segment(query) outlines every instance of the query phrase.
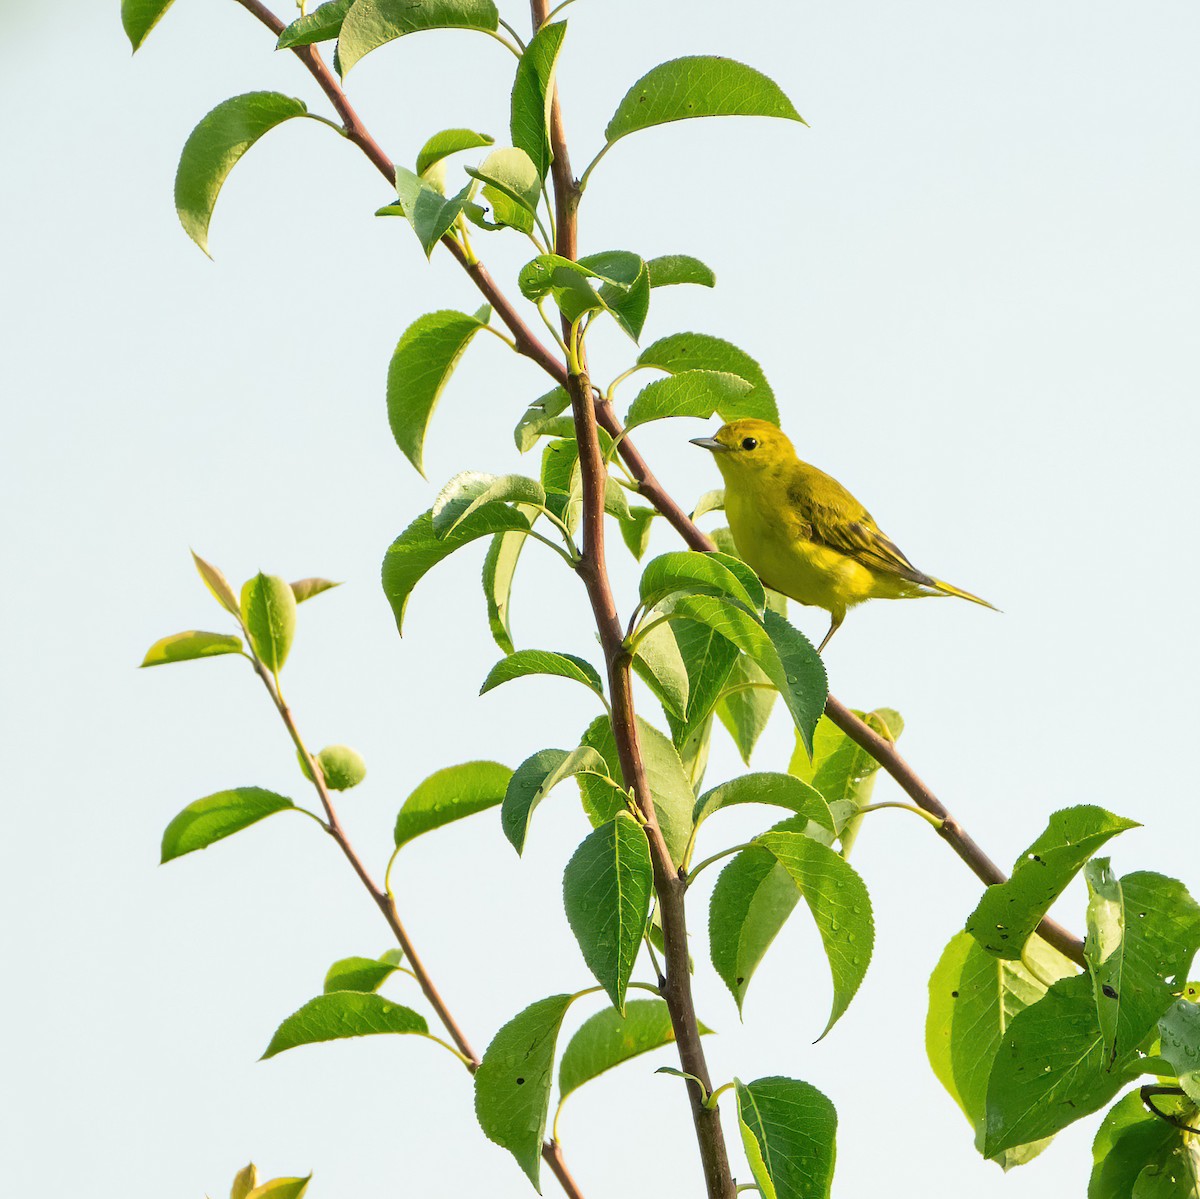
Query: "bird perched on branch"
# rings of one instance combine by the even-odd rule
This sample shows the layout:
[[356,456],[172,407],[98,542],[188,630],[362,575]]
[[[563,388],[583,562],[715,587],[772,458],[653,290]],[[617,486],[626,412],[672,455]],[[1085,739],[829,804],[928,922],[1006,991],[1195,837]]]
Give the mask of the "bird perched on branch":
[[880,529],[862,504],[833,477],[798,459],[792,443],[779,428],[763,420],[744,419],[725,424],[714,437],[692,439],[691,443],[712,452],[725,482],[725,508],[738,553],[755,571],[766,586],[801,603],[823,608],[831,613],[831,625],[817,652],[822,652],[852,606],[873,598],[899,599],[941,595],[954,596],[994,609],[986,600],[919,571]]

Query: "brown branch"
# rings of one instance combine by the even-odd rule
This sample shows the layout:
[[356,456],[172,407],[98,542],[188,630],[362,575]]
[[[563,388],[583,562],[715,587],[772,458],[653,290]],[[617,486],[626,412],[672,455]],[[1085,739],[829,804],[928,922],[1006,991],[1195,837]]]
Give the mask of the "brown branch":
[[[665,977],[660,979],[660,991],[668,1007],[682,1069],[699,1080],[704,1090],[689,1083],[687,1090],[709,1199],[734,1199],[736,1193],[718,1109],[706,1107],[704,1101],[713,1089],[702,1045],[692,994],[685,906],[686,882],[675,865],[657,820],[653,796],[647,780],[634,707],[631,663],[608,574],[605,553],[605,500],[607,468],[598,437],[597,406],[580,346],[580,370],[567,376],[566,387],[571,399],[582,483],[582,548],[577,570],[587,590],[607,668],[611,702],[611,723],[625,785],[630,789],[642,817],[651,852],[655,891],[662,923]],[[571,170],[557,87],[552,88],[550,112],[551,165],[556,216],[556,253],[571,260],[578,257],[577,220],[580,190]],[[546,22],[548,11],[546,0],[529,0],[534,33]],[[570,340],[571,327],[564,317],[564,335]]]

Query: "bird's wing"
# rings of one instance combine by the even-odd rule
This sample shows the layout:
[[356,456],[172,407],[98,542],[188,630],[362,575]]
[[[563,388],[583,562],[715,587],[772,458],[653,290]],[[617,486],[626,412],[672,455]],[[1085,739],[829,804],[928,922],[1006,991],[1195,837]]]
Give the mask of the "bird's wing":
[[913,566],[901,550],[880,529],[862,504],[836,480],[813,467],[806,467],[805,476],[797,479],[789,489],[789,499],[792,509],[801,522],[800,534],[814,542],[839,552],[873,570],[898,577],[918,585],[934,586],[934,580]]

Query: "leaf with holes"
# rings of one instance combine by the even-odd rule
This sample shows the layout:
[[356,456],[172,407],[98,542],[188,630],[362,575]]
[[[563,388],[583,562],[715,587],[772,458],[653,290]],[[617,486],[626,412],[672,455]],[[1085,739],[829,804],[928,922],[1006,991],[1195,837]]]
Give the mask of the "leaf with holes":
[[619,812],[614,819],[600,826],[583,840],[565,869],[563,883],[564,908],[588,967],[606,991],[616,1009],[623,1010],[629,979],[646,927],[653,884],[650,848],[644,831],[628,812]]
[[988,887],[965,927],[991,953],[1009,960],[1019,960],[1024,944],[1055,901],[1086,861],[1115,834],[1140,825],[1092,805],[1079,805],[1052,813],[1047,828],[1018,859],[1008,881]]
[[473,761],[439,770],[421,783],[406,800],[398,813],[394,830],[394,844],[398,848],[419,835],[498,805],[502,802],[513,773],[508,767],[494,761]]
[[504,1025],[489,1044],[475,1077],[475,1110],[481,1127],[489,1139],[511,1152],[539,1193],[541,1150],[547,1119],[555,1049],[561,1024],[573,997],[564,993],[533,1003]]
[[[995,1058],[1014,1016],[1043,997],[1047,989],[1041,978],[1054,982],[1075,973],[1072,963],[1036,936],[1030,940],[1025,957],[1039,973],[1036,977],[1023,962],[1009,962],[986,953],[970,935],[962,931],[949,941],[929,981],[929,1003],[925,1031],[926,1051],[935,1075],[958,1105],[976,1133],[977,1147],[982,1148],[988,1078]],[[1005,1170],[1030,1160],[1048,1144],[1047,1138],[1001,1151],[995,1159]]]

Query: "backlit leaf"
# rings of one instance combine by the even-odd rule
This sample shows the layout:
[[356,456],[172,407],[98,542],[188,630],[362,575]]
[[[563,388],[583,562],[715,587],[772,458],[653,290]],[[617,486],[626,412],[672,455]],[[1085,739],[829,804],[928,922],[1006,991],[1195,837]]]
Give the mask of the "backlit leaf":
[[1096,1135],[1092,1150],[1094,1162],[1087,1191],[1088,1199],[1195,1199],[1200,1192],[1200,1143],[1192,1136],[1147,1111],[1137,1090],[1125,1096],[1110,1109]]
[[262,91],[239,95],[223,102],[202,119],[184,145],[175,179],[175,205],[183,228],[204,252],[208,254],[208,231],[215,204],[227,177],[239,160],[264,134],[287,120],[308,115],[303,101],[274,92]]
[[272,814],[296,807],[290,799],[270,791],[255,787],[244,787],[219,792],[194,802],[181,811],[167,826],[162,839],[161,861],[165,863],[188,853],[199,850],[252,825]]
[[285,664],[294,638],[296,619],[296,598],[289,584],[277,576],[269,576],[260,572],[243,585],[240,599],[241,617],[256,656],[268,670],[277,673]]
[[753,750],[768,722],[778,694],[761,668],[744,655],[738,655],[714,711],[731,736],[745,764],[749,765]]
[[815,822],[830,833],[834,832],[834,822],[827,803],[818,791],[788,774],[764,772],[739,776],[708,791],[696,801],[694,821],[697,826],[714,813],[728,807],[748,803],[759,803],[784,808]]
[[518,853],[522,853],[533,811],[558,783],[571,777],[586,778],[594,777],[601,790],[615,796],[613,815],[624,807],[623,794],[608,774],[608,763],[592,746],[582,745],[571,751],[547,749],[530,756],[513,773],[503,799],[501,821],[505,835]]
[[641,391],[631,404],[624,423],[627,431],[652,421],[670,417],[689,417],[705,419],[749,392],[752,387],[748,381],[730,373],[705,370],[689,370],[650,383]]
[[1158,1023],[1160,1038],[1160,1054],[1174,1069],[1180,1085],[1190,1100],[1200,1106],[1200,1005],[1182,997],[1170,1007]]
[[154,643],[147,652],[141,666],[146,667],[242,652],[242,641],[236,636],[193,630],[165,637]]
[[346,1038],[382,1034],[428,1034],[428,1025],[423,1016],[378,994],[356,991],[335,991],[315,997],[281,1023],[262,1056],[264,1060],[298,1046]]
[[1008,881],[988,887],[966,925],[967,930],[991,953],[1009,960],[1018,960],[1024,945],[1049,908],[1086,861],[1113,836],[1138,824],[1092,805],[1080,805],[1053,813],[1047,828],[1018,859]]
[[547,1119],[555,1048],[562,1021],[573,997],[565,994],[553,996],[530,1005],[501,1028],[488,1047],[475,1077],[475,1108],[481,1127],[489,1139],[511,1152],[539,1193],[541,1152]]
[[676,551],[660,555],[649,562],[643,571],[639,586],[639,595],[643,606],[650,608],[672,593],[685,592],[728,597],[756,612],[761,612],[765,604],[764,590],[755,573],[738,559],[719,553],[704,553],[693,551]]
[[604,696],[603,683],[594,667],[583,659],[569,654],[539,650],[521,650],[513,653],[496,664],[489,673],[480,691],[482,695],[505,682],[531,675],[547,675],[569,679],[583,684],[598,695]]
[[408,220],[428,258],[436,246],[451,229],[469,202],[472,188],[469,184],[452,197],[447,197],[427,179],[398,166],[394,169],[398,200],[396,204],[384,206],[376,212],[376,216],[402,216]]
[[129,38],[134,52],[138,50],[153,29],[171,6],[174,0],[122,0],[121,13],[124,30]]
[[500,504],[524,504],[536,507],[545,506],[546,497],[542,486],[535,480],[519,475],[498,476],[468,471],[459,474],[449,481],[438,494],[431,509],[434,534],[439,537],[445,537],[485,506]]
[[451,155],[465,150],[494,145],[494,138],[486,134],[467,129],[455,128],[441,131],[431,136],[418,153],[415,166],[417,175],[424,176],[435,165]]
[[693,284],[712,288],[716,283],[715,273],[710,268],[698,259],[687,255],[668,255],[651,259],[647,263],[651,288],[684,284]]
[[326,975],[323,990],[326,994],[343,991],[369,993],[374,992],[401,966],[399,951],[390,952],[378,959],[355,956],[341,959],[333,963]]
[[[512,586],[518,561],[526,540],[525,534],[518,532],[499,533],[493,538],[484,562],[482,578],[490,630],[498,646],[506,653],[512,654],[515,648],[512,638],[509,615]],[[518,509],[528,517],[528,509]]]
[[502,802],[513,773],[508,767],[492,761],[475,761],[445,768],[431,775],[414,790],[399,811],[394,830],[394,844],[398,847],[427,832],[463,818],[496,806]]
[[237,596],[221,570],[191,550],[194,563],[207,589],[229,613],[240,619],[240,607]]
[[297,604],[304,602],[328,590],[338,587],[343,584],[321,578],[312,577],[294,581],[290,585],[296,600]]

